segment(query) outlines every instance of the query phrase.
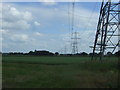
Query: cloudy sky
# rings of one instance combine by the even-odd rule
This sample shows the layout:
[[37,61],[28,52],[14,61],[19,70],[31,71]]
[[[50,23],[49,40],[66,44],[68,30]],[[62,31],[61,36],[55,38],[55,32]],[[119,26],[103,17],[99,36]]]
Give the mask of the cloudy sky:
[[[2,52],[27,52],[37,50],[48,50],[52,52],[66,53],[65,52],[65,47],[68,54],[69,53],[71,52],[70,41],[71,26],[72,14],[72,3],[64,2],[18,2],[12,3],[14,2],[10,2],[8,3],[2,3],[2,5],[0,5],[0,8],[2,8],[2,10],[0,10],[0,13],[2,13],[2,18],[1,16],[0,20],[2,23],[2,28],[0,31],[1,34],[2,32],[2,37],[1,35],[0,39],[2,42]],[[99,13],[101,2],[77,2],[75,3],[74,14],[74,31],[79,32],[78,37],[80,38],[78,42],[79,42],[79,52],[91,52],[92,50],[89,46],[93,45],[96,30],[99,14]]]

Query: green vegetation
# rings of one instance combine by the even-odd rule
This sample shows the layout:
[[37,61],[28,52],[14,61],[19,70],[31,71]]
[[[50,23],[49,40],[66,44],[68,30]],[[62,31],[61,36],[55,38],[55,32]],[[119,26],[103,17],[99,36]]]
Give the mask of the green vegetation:
[[110,87],[114,88],[118,87],[118,61],[116,57],[111,57],[113,58],[106,57],[104,61],[103,62],[95,61],[90,61],[90,57],[51,57],[23,56],[3,56],[3,62],[2,66],[3,72],[2,71],[3,77],[3,88],[112,88]]

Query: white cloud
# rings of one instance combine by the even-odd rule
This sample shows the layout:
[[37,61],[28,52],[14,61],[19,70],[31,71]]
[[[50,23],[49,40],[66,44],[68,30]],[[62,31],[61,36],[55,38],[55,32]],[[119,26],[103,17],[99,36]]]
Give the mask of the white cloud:
[[2,3],[0,3],[0,20],[2,17]]
[[30,28],[30,24],[29,23],[33,18],[32,14],[30,12],[26,11],[25,12],[21,11],[20,11],[14,7],[6,4],[3,5],[5,6],[1,8],[3,8],[2,15],[2,27],[3,29],[18,30],[25,30]]
[[[54,0],[42,0],[43,5],[52,6],[52,5],[56,5],[58,3]],[[41,1],[40,0],[40,2],[41,2]]]
[[[37,8],[33,10],[39,10],[39,13],[36,14],[39,15],[39,19],[40,18],[42,22],[47,22],[45,23],[55,21],[59,23],[60,22],[64,22],[62,23],[66,25],[67,23],[68,25],[68,19],[69,15],[70,15],[70,22],[72,19],[72,11],[71,9],[70,13],[68,16],[68,10],[67,12],[68,7],[63,5],[64,6],[60,5],[62,6],[59,6],[59,8],[45,8],[41,7],[43,8]],[[87,29],[90,28],[88,29],[93,29],[94,26],[96,29],[96,25],[98,21],[97,21],[99,14],[98,12],[94,12],[92,16],[91,14],[93,13],[89,10],[85,9],[81,7],[76,6],[75,10],[74,23],[74,27],[76,28],[80,28],[87,27]]]
[[23,19],[21,20],[24,20],[29,21],[33,19],[33,17],[31,13],[27,11],[21,11],[12,6],[8,4],[2,4],[5,6],[1,8],[3,9],[2,12],[3,19],[5,19],[5,21],[14,21],[15,19],[15,21]]
[[40,26],[41,24],[39,22],[35,21],[34,23],[36,26]]
[[27,41],[29,39],[28,35],[24,34],[14,34],[11,38],[11,40],[16,41]]
[[[13,7],[8,7],[10,8],[10,12],[13,16],[17,16],[21,14],[20,13],[17,9]],[[4,11],[3,10],[3,12],[4,12]]]
[[4,34],[9,33],[9,30],[1,29],[0,30],[1,35]]
[[[3,7],[4,9],[4,14],[3,28],[7,30],[5,31],[6,30],[1,31],[4,33],[3,36],[4,40],[3,42],[4,46],[4,50],[8,51],[13,50],[21,50],[28,51],[38,49],[44,49],[54,51],[61,49],[61,47],[64,47],[64,44],[70,40],[70,38],[68,34],[57,34],[56,36],[55,32],[59,33],[64,32],[62,33],[69,32],[67,29],[64,29],[62,28],[66,27],[68,27],[68,17],[67,6],[62,5],[57,8],[36,7],[31,6],[22,6],[24,7],[16,6],[15,8],[13,4],[13,6],[7,5],[9,7]],[[79,9],[81,8],[76,7],[75,14],[75,26],[80,34],[80,51],[90,51],[89,46],[91,44],[94,37],[94,31],[96,30],[91,29],[95,24],[97,20],[96,21],[92,19],[91,23],[92,24],[88,25],[88,18],[85,17],[89,17],[91,12],[90,11],[83,8]],[[63,29],[61,31],[53,28],[53,30],[46,25],[50,23],[51,27],[54,25],[55,28],[57,23],[58,25],[59,23],[59,27],[56,27]],[[29,25],[34,26],[41,26],[41,27],[34,28],[32,32],[32,29],[30,32],[28,31],[23,32],[22,30],[31,29]],[[88,32],[87,30],[85,31],[79,29],[83,28],[87,26],[90,30]],[[40,32],[40,30],[44,32],[44,30],[46,30],[45,32],[49,33],[49,32],[54,34],[48,34],[47,35]],[[97,13],[95,13],[94,18],[98,17],[97,16]],[[47,30],[43,28],[43,26],[46,27],[47,27],[48,31]],[[31,20],[32,21],[34,25],[30,24]],[[61,26],[64,24],[64,26],[62,27]],[[13,30],[10,29],[16,29],[13,31]],[[42,25],[41,24],[40,21],[41,23],[42,21]],[[19,31],[15,31],[16,30],[18,30]],[[66,44],[69,45],[69,43]],[[83,16],[78,16],[81,15]],[[42,27],[42,30],[41,28]],[[38,31],[35,31],[36,30]]]
[[25,30],[29,29],[30,25],[31,24],[29,24],[24,20],[18,20],[20,21],[13,22],[9,22],[3,21],[2,23],[2,27],[3,29],[16,30]]
[[26,34],[21,33],[17,33],[7,30],[1,30],[2,36],[2,37],[4,40],[17,41],[17,42],[21,41],[25,42],[25,41],[29,40],[29,36]]
[[44,34],[37,32],[33,33],[37,36],[44,36]]
[[33,19],[33,17],[31,13],[27,11],[25,13],[24,11],[23,18],[28,21]]

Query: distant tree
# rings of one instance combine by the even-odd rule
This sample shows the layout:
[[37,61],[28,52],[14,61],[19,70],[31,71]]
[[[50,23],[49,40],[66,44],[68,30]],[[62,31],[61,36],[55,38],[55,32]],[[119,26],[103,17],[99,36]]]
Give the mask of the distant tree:
[[72,56],[72,54],[67,54],[67,56]]
[[2,53],[2,55],[9,55],[9,53]]
[[113,54],[111,52],[107,52],[107,56],[112,56]]
[[[93,53],[89,53],[89,56],[93,56]],[[97,56],[99,54],[95,53],[94,52],[94,56]]]
[[35,52],[31,51],[27,54],[32,55],[34,55],[34,53]]
[[33,51],[28,52],[31,53],[33,53]]
[[76,53],[77,56],[81,55],[81,53]]
[[93,54],[94,53],[89,53],[89,56],[92,56]]
[[58,56],[60,54],[57,52],[55,52],[55,55]]
[[80,55],[85,56],[89,55],[85,52],[81,52],[83,53],[80,53]]
[[34,52],[32,51],[31,51],[27,54],[31,55],[40,56],[50,56],[55,55],[51,52],[47,51],[43,50],[44,51],[39,51],[35,50]]
[[116,51],[114,55],[116,56],[119,56],[120,58],[120,49],[117,53]]
[[23,55],[23,52],[9,52],[9,55]]

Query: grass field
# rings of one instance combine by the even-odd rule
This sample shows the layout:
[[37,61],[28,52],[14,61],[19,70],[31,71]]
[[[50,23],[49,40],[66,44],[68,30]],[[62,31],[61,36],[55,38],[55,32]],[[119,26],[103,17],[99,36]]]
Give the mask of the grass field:
[[117,58],[114,57],[110,58],[104,58],[106,59],[102,62],[96,61],[90,61],[90,57],[49,57],[21,56],[3,56],[2,61],[2,75],[3,75],[2,79],[3,81],[2,82],[3,88],[114,88],[118,87],[118,62]]

